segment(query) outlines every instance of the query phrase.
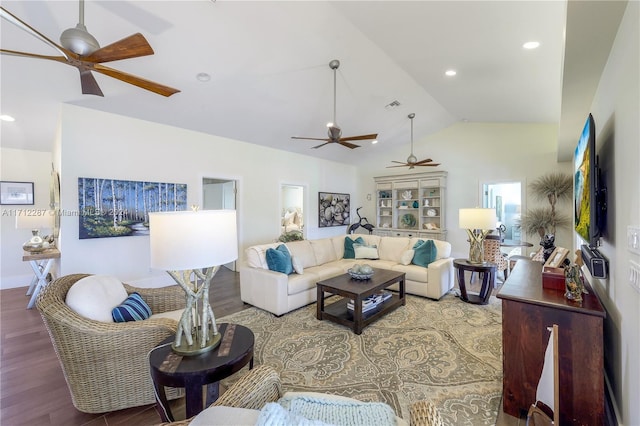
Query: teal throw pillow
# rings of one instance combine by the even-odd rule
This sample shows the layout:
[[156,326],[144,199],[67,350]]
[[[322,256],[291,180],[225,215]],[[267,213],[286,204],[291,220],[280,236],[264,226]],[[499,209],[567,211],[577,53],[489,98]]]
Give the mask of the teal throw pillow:
[[345,237],[344,248],[344,253],[343,258],[346,259],[355,259],[355,251],[353,245],[356,244],[360,244],[365,245],[365,241],[361,238],[363,237],[357,237],[354,241],[351,237],[347,236]]
[[143,320],[149,318],[152,313],[150,308],[146,302],[142,298],[139,293],[133,292],[118,306],[115,307],[112,311],[112,317],[115,322],[123,322]]
[[268,268],[270,270],[283,273],[288,275],[293,273],[293,269],[291,256],[289,251],[284,244],[280,244],[276,249],[270,248],[265,252]]
[[437,254],[437,250],[433,240],[418,240],[418,241],[413,248],[415,252],[412,261],[413,264],[421,266],[426,267],[431,263],[436,260]]

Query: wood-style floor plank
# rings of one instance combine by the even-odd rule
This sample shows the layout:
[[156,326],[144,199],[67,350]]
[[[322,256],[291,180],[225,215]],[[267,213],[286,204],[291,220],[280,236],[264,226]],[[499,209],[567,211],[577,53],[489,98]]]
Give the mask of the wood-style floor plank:
[[[75,425],[94,426],[154,425],[161,421],[154,405],[133,408],[102,414],[89,414],[78,411],[72,404],[71,397],[58,360],[41,317],[37,309],[26,309],[29,297],[25,296],[28,287],[0,290],[0,425],[5,426],[71,426]],[[222,268],[215,277],[210,290],[210,301],[216,316],[219,318],[249,307],[240,300],[239,281],[239,274]],[[173,403],[178,413],[180,413],[182,401],[178,400]]]

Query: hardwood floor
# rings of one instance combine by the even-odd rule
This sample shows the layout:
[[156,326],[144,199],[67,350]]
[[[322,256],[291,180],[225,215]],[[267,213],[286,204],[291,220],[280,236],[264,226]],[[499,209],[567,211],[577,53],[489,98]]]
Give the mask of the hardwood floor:
[[[22,425],[39,426],[85,425],[89,426],[108,425],[152,425],[161,422],[154,405],[139,407],[103,414],[89,414],[78,411],[73,405],[60,365],[41,317],[36,308],[28,310],[26,306],[29,298],[25,296],[27,287],[4,290],[0,291],[0,426],[18,426]],[[215,277],[210,292],[210,301],[217,318],[248,308],[240,301],[239,279],[238,274],[222,268]],[[177,401],[175,408],[179,413],[181,401]]]
[[[72,404],[70,395],[59,363],[40,315],[36,309],[26,310],[28,299],[25,295],[26,287],[0,291],[0,425],[5,426],[71,426],[75,425],[98,426],[131,425],[153,425],[161,422],[154,405],[133,408],[102,414],[90,414],[79,412]],[[239,278],[238,274],[222,268],[215,278],[211,290],[211,303],[217,318],[248,308],[240,301]],[[501,426],[512,426],[524,424],[523,420],[514,418],[500,413],[497,424]],[[179,400],[174,403],[172,411],[178,413],[175,417],[180,418],[180,409],[184,410],[183,401]],[[472,282],[468,289],[472,291],[478,291],[478,285]]]

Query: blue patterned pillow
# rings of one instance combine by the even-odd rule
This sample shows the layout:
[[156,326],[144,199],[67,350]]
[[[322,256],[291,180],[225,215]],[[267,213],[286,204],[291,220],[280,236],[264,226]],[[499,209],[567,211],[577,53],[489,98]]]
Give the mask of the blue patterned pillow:
[[429,264],[436,260],[437,254],[437,250],[433,241],[434,240],[418,240],[418,241],[413,248],[415,252],[412,261],[413,264],[425,267],[428,267]]
[[360,244],[365,245],[365,241],[361,237],[357,237],[355,240],[346,235],[344,243],[344,252],[343,259],[354,259],[356,258],[355,254],[355,250],[353,246],[355,244]]
[[276,249],[271,248],[267,249],[265,254],[267,263],[269,270],[284,273],[288,275],[293,273],[293,269],[291,255],[287,248],[284,244],[280,244]]
[[146,302],[142,298],[139,293],[135,292],[127,297],[120,305],[112,309],[112,317],[115,322],[121,322],[134,321],[148,319],[152,313],[150,308]]

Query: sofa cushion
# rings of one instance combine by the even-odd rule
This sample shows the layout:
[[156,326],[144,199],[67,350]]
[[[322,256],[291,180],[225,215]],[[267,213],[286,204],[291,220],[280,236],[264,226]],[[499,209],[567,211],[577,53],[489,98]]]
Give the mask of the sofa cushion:
[[344,253],[343,258],[348,259],[354,259],[355,257],[355,251],[353,247],[354,243],[363,244],[365,244],[365,241],[360,237],[354,238],[350,236],[347,236],[344,240]]
[[296,256],[292,256],[292,265],[294,270],[296,274],[302,275],[304,272],[304,267],[301,260]]
[[266,250],[269,248],[276,248],[280,243],[271,243],[269,244],[256,245],[250,247],[245,250],[246,258],[248,266],[256,268],[269,269],[266,260]]
[[285,243],[288,249],[292,256],[296,256],[301,262],[303,267],[306,268],[314,266],[318,264],[316,260],[314,251],[309,240],[304,240],[300,241],[296,241]]
[[113,308],[112,315],[114,322],[120,322],[137,321],[147,319],[152,315],[151,309],[148,305],[137,292],[133,292],[119,305]]
[[284,273],[288,275],[293,273],[293,269],[291,257],[289,251],[285,245],[281,243],[276,249],[270,248],[266,250],[266,258],[269,270]]
[[314,253],[316,261],[316,265],[321,265],[333,261],[337,260],[336,254],[331,239],[325,238],[324,239],[314,240],[309,240]]
[[313,272],[313,267],[305,271],[305,274],[302,275],[296,274],[289,275],[288,279],[287,288],[287,294],[292,295],[296,294],[312,289],[314,289],[315,292],[316,284],[321,278]]
[[413,264],[425,267],[428,267],[429,264],[436,260],[437,253],[435,245],[433,240],[420,240],[413,246],[414,252],[414,256],[412,260]]
[[416,250],[410,249],[404,252],[401,257],[400,262],[403,265],[407,265],[411,264],[412,261]]
[[117,306],[126,299],[128,295],[124,286],[118,279],[112,276],[96,275],[92,275],[79,280],[71,286],[66,296],[65,302],[73,311],[86,318],[103,322],[113,322],[112,312],[113,308]]
[[338,259],[343,259],[344,257],[344,252],[345,244],[344,242],[345,238],[349,238],[349,237],[345,235],[346,236],[338,236],[330,238],[336,255],[337,260]]
[[404,273],[407,275],[405,277],[407,281],[413,281],[421,283],[428,283],[428,278],[429,268],[424,267],[412,264],[408,265],[397,264],[388,269],[392,269],[391,270]]
[[372,246],[361,244],[354,243],[353,246],[355,254],[355,259],[379,259],[378,250],[377,246],[373,245]]
[[[442,240],[432,239],[433,243],[435,244],[437,253],[436,260],[447,258],[451,257],[451,243]],[[425,238],[412,237],[410,241],[410,248],[414,246],[417,242],[421,240],[425,240]]]
[[381,239],[378,246],[380,259],[388,260],[400,263],[401,258],[403,253],[409,249],[413,247],[409,245],[410,239],[406,237],[386,237]]

